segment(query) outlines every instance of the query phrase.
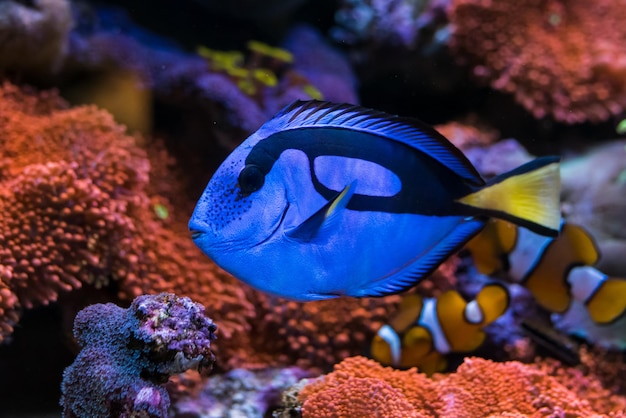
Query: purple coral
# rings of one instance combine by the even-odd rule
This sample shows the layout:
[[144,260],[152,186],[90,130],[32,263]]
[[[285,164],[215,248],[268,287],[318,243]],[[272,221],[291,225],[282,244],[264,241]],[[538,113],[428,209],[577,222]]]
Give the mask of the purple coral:
[[163,385],[169,377],[189,369],[211,368],[214,358],[209,346],[215,338],[216,325],[204,314],[204,307],[185,297],[178,297],[173,294],[164,293],[157,295],[138,296],[127,310],[111,303],[92,305],[79,312],[74,322],[74,336],[82,348],[74,363],[65,370],[63,377],[61,403],[64,417],[166,417],[170,402],[169,396]]

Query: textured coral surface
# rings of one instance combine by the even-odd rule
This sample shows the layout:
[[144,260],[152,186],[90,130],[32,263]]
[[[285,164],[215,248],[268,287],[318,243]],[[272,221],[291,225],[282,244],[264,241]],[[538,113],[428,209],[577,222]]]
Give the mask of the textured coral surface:
[[571,123],[586,121],[602,121],[626,108],[626,60],[623,55],[626,32],[623,23],[626,16],[626,8],[623,1],[609,0],[595,1],[592,8],[585,0],[561,1],[526,0],[513,2],[506,0],[453,0],[449,10],[449,18],[453,27],[451,45],[455,52],[472,66],[475,75],[488,81],[493,88],[513,94],[515,99],[538,118],[550,115],[560,121]]
[[136,298],[127,310],[111,303],[91,305],[78,313],[74,325],[74,336],[82,349],[74,363],[66,369],[63,376],[61,404],[64,408],[63,417],[68,418],[80,418],[112,416],[119,417],[167,418],[170,400],[164,384],[171,376],[190,369],[197,370],[211,367],[214,360],[210,344],[215,338],[216,325],[204,313],[204,307],[186,298],[181,298],[171,294],[162,293],[158,295],[146,295]]
[[302,404],[302,417],[347,417],[351,416],[370,417],[428,417],[547,416],[626,416],[626,397],[613,397],[593,378],[578,373],[551,375],[555,370],[514,362],[499,363],[478,358],[467,358],[455,373],[429,378],[413,369],[402,371],[384,367],[363,357],[351,357],[336,365],[332,373],[313,380],[301,390],[298,396]]

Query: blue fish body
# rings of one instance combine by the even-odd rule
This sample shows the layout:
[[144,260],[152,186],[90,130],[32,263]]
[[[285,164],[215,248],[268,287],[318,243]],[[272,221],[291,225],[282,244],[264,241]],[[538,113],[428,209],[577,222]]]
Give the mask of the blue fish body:
[[[554,212],[541,222],[500,211],[499,207],[476,206],[481,190],[490,189],[463,155],[436,131],[417,122],[354,106],[313,101],[293,103],[269,121],[242,143],[219,167],[198,202],[189,224],[194,242],[221,267],[253,287],[272,294],[300,301],[324,299],[340,296],[381,296],[402,291],[426,276],[482,228],[488,215],[500,216],[549,234],[558,229],[558,187],[551,193],[552,207],[539,213]],[[556,165],[552,158],[510,175],[513,180],[533,169]],[[492,190],[504,189],[507,181],[498,180]],[[541,187],[554,189],[554,184],[549,182]]]

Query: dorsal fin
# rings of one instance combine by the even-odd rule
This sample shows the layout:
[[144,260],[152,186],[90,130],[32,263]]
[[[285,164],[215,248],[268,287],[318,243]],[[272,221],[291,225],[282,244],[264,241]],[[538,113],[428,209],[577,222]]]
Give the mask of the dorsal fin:
[[425,154],[438,161],[472,185],[479,186],[484,185],[484,181],[473,166],[461,152],[442,135],[431,127],[417,120],[387,114],[383,112],[348,104],[338,104],[314,100],[310,101],[297,101],[286,107],[259,129],[259,134],[266,137],[276,132],[288,130],[323,127],[327,128],[348,129],[379,136],[405,144]]

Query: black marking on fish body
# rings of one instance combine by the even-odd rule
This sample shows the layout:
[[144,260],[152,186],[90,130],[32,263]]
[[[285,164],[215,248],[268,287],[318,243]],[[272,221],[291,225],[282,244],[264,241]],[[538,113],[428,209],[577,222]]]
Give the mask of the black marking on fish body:
[[477,187],[484,185],[484,181],[464,154],[433,128],[416,119],[401,117],[384,113],[380,111],[349,104],[338,104],[320,101],[296,101],[282,110],[263,127],[266,131],[273,132],[316,127],[341,128],[377,135],[388,141],[404,144],[438,161],[452,171],[470,185]]
[[307,155],[314,189],[328,201],[337,195],[338,190],[333,190],[322,184],[315,173],[314,164],[315,158],[322,156],[333,156],[364,160],[377,164],[397,175],[401,182],[401,190],[393,196],[373,196],[355,193],[347,205],[348,209],[360,211],[374,211],[392,213],[412,213],[426,215],[457,215],[454,200],[473,191],[473,187],[465,183],[459,176],[431,157],[399,142],[395,142],[377,135],[336,127],[308,127],[300,129],[281,131],[271,135],[256,144],[246,158],[245,164],[258,166],[267,175],[284,150],[292,149],[299,150]]

